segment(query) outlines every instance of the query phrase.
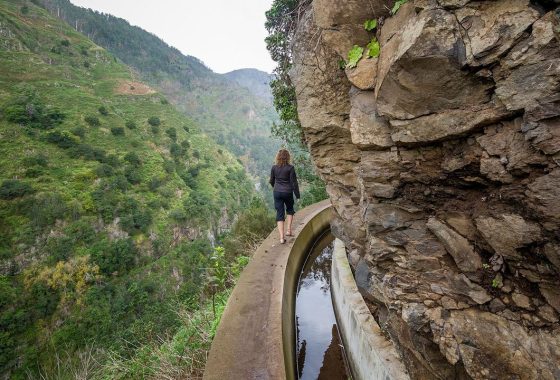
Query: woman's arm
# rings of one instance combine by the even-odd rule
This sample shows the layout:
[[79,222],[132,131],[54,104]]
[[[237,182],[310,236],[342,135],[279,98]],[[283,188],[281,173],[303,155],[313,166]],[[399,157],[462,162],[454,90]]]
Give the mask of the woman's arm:
[[290,180],[294,193],[295,197],[298,199],[300,199],[300,195],[299,186],[295,169],[293,166],[292,169],[290,173]]
[[270,178],[269,182],[272,187],[274,187],[275,181],[274,167],[272,167],[271,170]]

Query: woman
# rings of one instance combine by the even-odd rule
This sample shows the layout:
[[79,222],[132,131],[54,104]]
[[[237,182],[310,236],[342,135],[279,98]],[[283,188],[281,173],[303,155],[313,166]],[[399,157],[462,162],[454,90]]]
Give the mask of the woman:
[[[286,243],[285,236],[293,236],[292,231],[292,225],[294,212],[294,201],[293,194],[298,200],[300,197],[299,188],[295,169],[290,163],[290,153],[285,149],[280,149],[276,156],[276,163],[271,170],[270,183],[273,187],[274,203],[277,214],[276,219],[280,236],[280,244]],[[286,218],[287,228],[286,234],[284,234],[284,222]],[[287,212],[287,218],[284,216]]]

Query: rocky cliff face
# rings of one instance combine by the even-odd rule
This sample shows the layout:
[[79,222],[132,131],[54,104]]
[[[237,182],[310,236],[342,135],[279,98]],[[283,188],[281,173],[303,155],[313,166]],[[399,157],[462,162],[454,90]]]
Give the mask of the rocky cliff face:
[[[300,19],[293,48],[295,63],[292,75],[297,90],[299,114],[317,168],[325,180],[337,215],[333,230],[346,244],[363,295],[371,302],[374,316],[396,345],[413,379],[560,379],[560,13],[554,1],[501,0],[474,2],[467,0],[411,0],[391,17],[392,0],[314,0]],[[339,63],[354,44],[365,46],[373,36],[362,28],[365,20],[377,17],[380,23],[375,33],[382,49],[378,58],[363,58],[355,69],[340,70]]]

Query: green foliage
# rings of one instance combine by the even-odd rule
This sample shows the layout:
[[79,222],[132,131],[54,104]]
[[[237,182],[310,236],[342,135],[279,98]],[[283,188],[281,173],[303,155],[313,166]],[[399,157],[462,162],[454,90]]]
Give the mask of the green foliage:
[[33,193],[34,191],[32,187],[27,183],[23,182],[19,180],[4,180],[0,186],[0,199],[6,200],[10,200],[22,197]]
[[107,275],[111,275],[116,272],[124,273],[133,266],[137,253],[136,247],[131,239],[121,239],[110,242],[112,241],[105,239],[93,244],[90,254],[91,252],[92,261],[98,265],[102,273]]
[[22,6],[20,9],[21,14],[26,15],[29,13],[29,7],[27,6]]
[[371,58],[378,57],[380,53],[380,45],[378,40],[374,37],[367,46],[366,49],[366,54],[368,58]]
[[84,128],[80,126],[73,128],[71,131],[72,134],[78,137],[83,138],[85,137],[86,133],[86,132],[85,128]]
[[124,136],[125,134],[125,129],[122,127],[111,127],[111,133],[115,136]]
[[174,141],[178,140],[177,139],[177,132],[175,128],[171,127],[167,129],[166,128],[166,133],[169,138]]
[[401,6],[408,2],[408,0],[397,0],[394,4],[391,10],[391,14],[394,15],[397,13]]
[[346,66],[348,68],[355,68],[360,60],[361,60],[364,52],[363,48],[357,45],[354,45],[352,49],[349,51],[348,56],[348,60]]
[[105,106],[101,106],[98,108],[98,112],[102,115],[105,116],[109,115],[109,112]]
[[341,59],[338,61],[338,65],[341,70],[344,70],[346,68],[346,64],[345,60]]
[[16,99],[6,106],[3,111],[5,117],[7,121],[38,129],[51,129],[61,124],[67,116],[54,107],[47,107],[32,89],[30,89],[19,94]]
[[367,31],[372,31],[376,28],[378,24],[377,19],[369,19],[371,20],[366,20],[364,24],[364,29]]
[[[280,123],[273,123],[272,133],[287,144],[298,167],[298,172],[305,172],[306,176],[300,179],[300,185],[303,199],[314,200],[321,195],[326,195],[322,181],[315,173],[311,159],[305,143],[302,128],[298,116],[296,93],[289,74],[292,67],[292,42],[297,22],[305,8],[306,3],[301,3],[296,0],[275,0],[266,15],[267,19],[265,26],[269,34],[266,39],[267,47],[273,60],[278,64],[274,72],[275,78],[271,83],[274,100],[274,105],[280,117]],[[266,182],[262,180],[263,188],[267,187]],[[310,195],[310,189],[314,195]]]
[[142,164],[142,162],[140,158],[137,153],[133,152],[128,152],[124,157],[124,161],[128,162],[128,163],[134,167],[140,167]]
[[233,226],[230,235],[225,238],[224,245],[226,251],[229,257],[233,257],[246,255],[250,255],[254,251],[256,247],[274,228],[276,224],[274,214],[261,198],[254,198],[249,206],[239,217]]
[[50,143],[54,144],[60,148],[65,149],[73,148],[78,145],[77,141],[67,132],[54,131],[46,134],[46,141]]
[[[76,378],[76,365],[90,347],[97,369],[103,371],[111,362],[101,353],[114,352],[126,362],[148,347],[159,346],[158,337],[173,337],[184,325],[176,310],[185,309],[202,318],[198,326],[206,329],[204,342],[193,334],[185,347],[207,345],[219,318],[222,293],[215,294],[215,309],[209,301],[207,276],[212,250],[206,238],[207,231],[216,231],[224,209],[231,220],[246,207],[253,194],[253,185],[231,153],[205,136],[198,125],[161,101],[162,94],[126,95],[116,93],[114,84],[136,81],[128,67],[72,29],[28,1],[31,17],[21,17],[18,11],[23,1],[0,2],[0,19],[27,49],[18,52],[7,50],[0,57],[2,79],[0,127],[5,138],[0,141],[0,257],[5,269],[0,279],[0,372],[7,378]],[[233,283],[231,272],[238,273],[245,260],[231,259],[226,253],[227,288]],[[154,115],[166,115],[162,127],[167,132],[152,136],[147,120]],[[200,196],[187,206],[199,211],[195,218],[188,217],[183,202],[191,197],[193,187]],[[125,139],[106,132],[111,126],[127,127]],[[243,145],[253,136],[251,131],[235,135]],[[186,155],[192,145],[199,153],[199,160]],[[111,111],[104,120],[98,107],[102,104]],[[192,69],[182,66],[176,73],[192,75]],[[201,240],[190,241],[192,231],[200,231]],[[90,377],[115,378],[90,371]],[[230,99],[225,108],[226,114],[236,102]],[[85,55],[92,68],[85,70],[83,64]],[[66,14],[67,4],[60,2],[61,14]],[[165,61],[170,56],[163,54],[153,59]],[[132,373],[130,378],[142,378],[141,371]],[[189,228],[188,238],[182,228],[175,230],[178,225]],[[169,150],[184,154],[171,157]],[[79,27],[89,28],[84,18]]]
[[148,122],[151,126],[156,127],[161,125],[161,121],[159,117],[153,116],[148,119]]
[[89,125],[93,127],[99,127],[101,124],[99,119],[97,116],[89,115],[84,117],[84,121]]
[[131,120],[127,120],[125,125],[128,129],[133,130],[137,128],[137,126],[135,122]]
[[27,157],[23,160],[24,165],[29,166],[36,166],[47,167],[48,165],[48,159],[45,154],[40,153],[35,155]]

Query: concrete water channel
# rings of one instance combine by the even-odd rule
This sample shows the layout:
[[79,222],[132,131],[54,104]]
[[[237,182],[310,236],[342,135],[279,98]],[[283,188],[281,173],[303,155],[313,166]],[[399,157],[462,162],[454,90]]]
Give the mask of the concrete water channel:
[[351,377],[346,361],[346,357],[339,332],[331,296],[331,265],[334,246],[334,239],[329,229],[316,240],[308,255],[300,275],[296,296],[296,369],[299,380],[345,380]]
[[[342,242],[336,239],[333,243],[329,233],[332,212],[329,200],[302,209],[296,213],[294,235],[285,245],[278,244],[276,230],[257,249],[241,276],[229,299],[210,351],[204,375],[207,380],[244,379],[344,379],[407,380],[408,376],[392,343],[385,338],[358,291]],[[344,365],[344,351],[349,361]]]

